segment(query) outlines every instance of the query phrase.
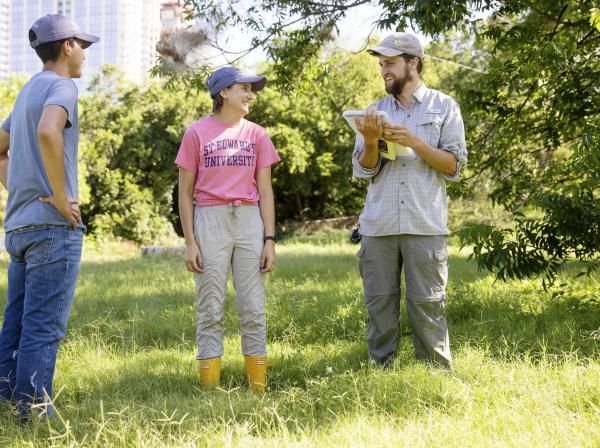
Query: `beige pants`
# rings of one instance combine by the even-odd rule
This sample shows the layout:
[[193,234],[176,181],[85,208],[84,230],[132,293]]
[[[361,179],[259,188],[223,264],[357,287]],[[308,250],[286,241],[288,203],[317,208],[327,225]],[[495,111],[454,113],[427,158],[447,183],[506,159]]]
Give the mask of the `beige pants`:
[[195,237],[202,253],[204,272],[195,275],[196,289],[197,323],[196,339],[198,347],[198,359],[214,358],[223,355],[223,322],[228,274],[231,265],[236,293],[236,305],[241,322],[241,339],[242,351],[245,356],[266,356],[266,325],[264,301],[265,292],[263,278],[264,274],[260,273],[260,260],[263,248],[264,229],[258,205],[223,206],[196,207],[194,214],[194,227]]

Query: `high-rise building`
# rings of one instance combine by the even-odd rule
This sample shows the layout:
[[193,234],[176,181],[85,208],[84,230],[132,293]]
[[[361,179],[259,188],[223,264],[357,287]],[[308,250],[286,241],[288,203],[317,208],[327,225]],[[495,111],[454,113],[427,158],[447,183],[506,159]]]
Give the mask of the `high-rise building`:
[[3,79],[8,76],[9,70],[10,30],[10,0],[0,0],[0,79]]
[[155,46],[160,36],[161,25],[160,14],[161,0],[11,0],[10,22],[11,26],[10,55],[10,64],[9,68],[10,72],[33,74],[41,70],[41,62],[29,45],[28,31],[35,20],[45,14],[60,13],[71,17],[83,31],[100,36],[101,40],[87,49],[83,75],[79,84],[86,86],[103,64],[114,64],[123,70],[129,80],[139,82],[146,78],[149,70],[154,64],[156,56]]
[[183,8],[184,0],[179,0],[175,1],[161,1],[161,7],[160,11],[162,30],[172,30],[181,27],[186,24],[184,18],[185,13]]

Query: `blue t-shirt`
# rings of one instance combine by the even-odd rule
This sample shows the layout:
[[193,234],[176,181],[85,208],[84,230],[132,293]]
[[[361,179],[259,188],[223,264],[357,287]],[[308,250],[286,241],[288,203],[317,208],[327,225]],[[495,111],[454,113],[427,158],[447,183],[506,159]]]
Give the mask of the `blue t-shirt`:
[[32,77],[23,87],[17,97],[13,110],[7,119],[1,125],[2,129],[10,134],[8,174],[8,198],[5,211],[4,224],[5,232],[32,225],[69,225],[67,219],[52,205],[39,201],[39,198],[53,195],[40,152],[37,130],[43,109],[51,104],[63,107],[69,116],[63,133],[64,145],[64,163],[67,198],[78,198],[77,169],[79,132],[77,102],[78,90],[73,80],[59,76],[54,71],[44,71]]

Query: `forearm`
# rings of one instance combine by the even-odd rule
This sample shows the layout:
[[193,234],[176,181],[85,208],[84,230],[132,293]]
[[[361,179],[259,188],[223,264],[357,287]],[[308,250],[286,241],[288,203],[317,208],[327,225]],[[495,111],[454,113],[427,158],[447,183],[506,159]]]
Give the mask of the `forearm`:
[[434,169],[442,173],[452,176],[457,172],[457,161],[456,156],[452,153],[441,149],[435,148],[424,141],[420,139],[417,139],[412,147],[417,154],[429,165]]
[[179,213],[186,246],[197,244],[194,235],[193,220],[194,206],[192,193],[187,191],[182,191],[180,187],[178,195]]
[[9,157],[8,155],[10,139],[9,133],[4,130],[5,129],[0,129],[0,183],[6,188],[8,188],[7,184],[8,182],[8,165]]
[[62,132],[39,132],[38,137],[42,159],[52,191],[52,195],[59,201],[67,200],[64,163],[64,142]]
[[8,189],[8,163],[9,159],[7,155],[0,155],[0,182],[4,187],[4,188]]
[[266,188],[259,192],[260,197],[259,206],[260,213],[263,223],[265,236],[275,236],[275,217],[274,196],[273,191],[270,185]]
[[373,140],[365,140],[363,152],[358,156],[358,163],[364,168],[368,169],[372,169],[376,167],[379,161],[378,144],[378,140],[377,139]]

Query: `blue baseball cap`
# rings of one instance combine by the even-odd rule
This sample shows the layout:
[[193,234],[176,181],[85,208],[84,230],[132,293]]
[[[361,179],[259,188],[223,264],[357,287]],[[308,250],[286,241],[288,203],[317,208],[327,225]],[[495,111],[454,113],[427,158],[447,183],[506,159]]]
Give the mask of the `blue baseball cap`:
[[210,93],[211,97],[217,95],[220,91],[237,83],[248,83],[252,85],[252,91],[254,92],[262,90],[266,84],[266,77],[250,75],[242,73],[239,69],[231,66],[227,66],[218,69],[210,75],[206,82],[206,86]]
[[58,41],[71,38],[76,38],[87,43],[86,47],[101,40],[97,36],[81,32],[78,26],[69,18],[61,14],[49,14],[38,19],[29,30],[35,34],[35,39],[30,41],[31,47],[35,49],[41,44]]

